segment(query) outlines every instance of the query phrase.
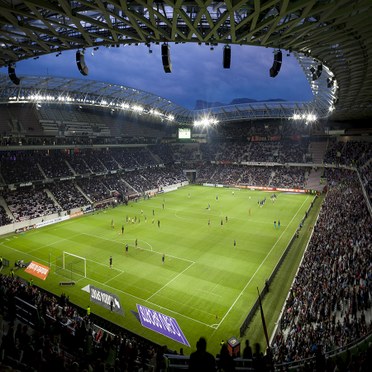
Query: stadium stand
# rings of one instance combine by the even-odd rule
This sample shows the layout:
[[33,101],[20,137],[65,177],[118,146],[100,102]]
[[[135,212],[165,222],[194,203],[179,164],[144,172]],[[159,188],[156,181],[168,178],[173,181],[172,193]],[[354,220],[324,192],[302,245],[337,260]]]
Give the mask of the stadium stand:
[[[248,338],[241,356],[230,356],[223,341],[219,355],[207,357],[212,365],[216,362],[218,372],[239,371],[370,371],[372,364],[372,249],[372,147],[371,134],[372,54],[371,1],[360,0],[348,1],[187,1],[16,1],[0,2],[1,24],[0,67],[8,68],[8,74],[0,74],[0,230],[7,234],[0,244],[0,371],[169,372],[189,369],[195,359],[206,360],[206,341],[201,337],[191,357],[146,340],[74,305],[64,293],[57,297],[18,277],[16,272],[26,264],[20,259],[5,269],[5,260],[1,255],[9,236],[21,226],[20,232],[33,223],[87,208],[91,211],[159,192],[165,187],[185,181],[222,187],[270,187],[288,189],[297,188],[322,195],[323,202],[316,223],[308,228],[310,237],[266,353],[257,344],[250,348]],[[35,76],[16,76],[16,63],[48,54],[58,56],[73,49],[110,48],[145,43],[150,53],[152,44],[169,43],[195,43],[208,45],[212,51],[216,45],[273,47],[274,54],[297,58],[309,83],[313,98],[311,102],[286,102],[280,99],[258,103],[236,98],[231,105],[217,107],[206,102],[196,114],[166,99],[133,88],[95,81]],[[166,120],[174,113],[178,125],[190,125],[199,113],[214,113],[222,122],[211,128],[193,128],[190,143],[177,142],[177,129]],[[151,108],[151,115],[142,115],[142,103]],[[141,103],[135,113],[129,113],[128,106]],[[313,109],[320,120],[312,121]],[[175,91],[182,87],[168,84]],[[273,61],[281,66],[281,58]]]
[[20,190],[9,191],[3,194],[4,199],[15,221],[21,221],[28,220],[49,215],[50,214],[61,212],[61,208],[50,198],[45,190],[28,187]]
[[[362,184],[370,194],[371,180],[371,143],[341,143],[330,143],[326,158],[338,168],[324,168],[327,195],[312,237],[286,303],[281,321],[272,343],[272,358],[279,370],[295,362],[299,365],[317,363],[318,352],[325,356],[328,368],[340,366],[338,359],[332,356],[349,345],[371,333],[371,269],[370,264],[371,220],[362,193]],[[3,192],[4,201],[14,220],[18,221],[76,209],[111,198],[113,192],[123,196],[140,195],[147,191],[187,180],[181,164],[190,164],[190,159],[200,159],[195,162],[196,182],[304,188],[310,167],[282,166],[272,162],[272,151],[279,149],[289,155],[292,142],[258,145],[254,142],[247,146],[230,141],[226,143],[181,145],[177,144],[116,148],[56,150],[9,150],[2,154],[1,173],[4,185],[53,179],[52,183]],[[21,369],[26,365],[46,366],[58,359],[66,371],[90,365],[94,370],[105,364],[107,368],[121,367],[153,371],[166,360],[177,370],[187,366],[189,356],[178,356],[172,351],[145,341],[120,329],[111,330],[112,325],[104,323],[100,329],[96,324],[103,320],[91,322],[84,318],[84,311],[64,302],[66,298],[59,299],[47,294],[38,294],[39,289],[27,286],[17,279],[1,276],[2,287],[20,288],[29,293],[25,298],[42,298],[46,324],[56,326],[58,337],[44,333],[42,347],[39,339],[40,329],[25,328],[32,346],[39,351],[33,356],[24,342],[17,341],[16,331],[10,318],[5,321],[2,360]],[[227,149],[239,160],[246,151],[252,150],[252,157],[261,160],[266,165],[227,164],[215,160],[229,156]],[[255,369],[261,362],[257,353],[252,360],[234,359],[234,365],[242,370]],[[368,354],[362,352],[359,358],[348,361],[362,368],[369,362]],[[2,206],[1,211],[1,225],[9,224],[12,220]],[[80,331],[91,341],[82,342]],[[308,143],[300,151],[302,155],[306,154]],[[358,167],[349,170],[342,167],[351,165]],[[18,344],[15,349],[5,345]],[[169,159],[165,167],[159,167]],[[14,331],[14,338],[9,340]]]
[[307,250],[292,287],[281,319],[280,328],[272,344],[273,348],[274,360],[281,363],[305,359],[313,356],[320,344],[324,353],[329,353],[365,336],[371,332],[370,293],[371,237],[371,217],[366,207],[358,179],[355,171],[330,169],[325,174],[330,186]]

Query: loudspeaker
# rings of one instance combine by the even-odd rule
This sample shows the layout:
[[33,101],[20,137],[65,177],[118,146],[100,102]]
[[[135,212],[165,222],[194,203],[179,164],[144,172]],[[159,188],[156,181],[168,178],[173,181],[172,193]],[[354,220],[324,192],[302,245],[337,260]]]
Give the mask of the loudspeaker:
[[20,80],[16,75],[15,69],[14,65],[8,65],[8,75],[10,79],[15,85],[19,85],[20,84]]
[[223,68],[228,69],[230,68],[231,60],[231,49],[229,45],[226,45],[223,50]]
[[274,77],[277,76],[280,70],[282,62],[282,52],[279,50],[274,53],[274,61],[272,66],[270,69],[270,77]]
[[79,51],[77,51],[76,54],[76,60],[77,66],[79,70],[79,71],[82,75],[87,76],[88,74],[88,67],[85,63],[84,53]]
[[171,73],[172,69],[172,67],[170,59],[170,49],[168,44],[162,44],[161,46],[162,60],[164,71],[167,73]]

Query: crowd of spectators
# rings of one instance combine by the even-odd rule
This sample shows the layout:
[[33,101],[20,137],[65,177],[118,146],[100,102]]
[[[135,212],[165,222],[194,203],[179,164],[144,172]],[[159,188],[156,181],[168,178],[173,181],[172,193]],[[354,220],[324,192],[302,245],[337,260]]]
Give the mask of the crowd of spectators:
[[107,175],[102,178],[102,181],[109,190],[112,195],[117,196],[121,195],[123,199],[126,195],[130,194],[130,190],[129,186],[122,177],[122,174],[120,177],[114,174],[112,175]]
[[133,147],[131,148],[119,148],[107,149],[96,152],[97,157],[103,164],[107,171],[113,171],[123,169],[129,170],[148,167],[155,166],[158,164],[150,151],[148,147]]
[[291,167],[265,166],[250,166],[228,165],[214,165],[208,168],[200,166],[197,170],[197,182],[202,183],[207,183],[233,185],[259,186],[270,187],[295,188],[304,188],[305,184],[307,171],[305,168]]
[[80,152],[80,151],[75,153],[68,158],[68,162],[73,170],[74,175],[87,175],[92,174],[92,170],[88,164],[88,163],[85,158],[86,158],[87,151]]
[[128,172],[123,175],[123,178],[130,186],[136,193],[143,193],[147,191],[154,190],[161,191],[162,187],[171,185],[187,181],[187,179],[184,175],[181,168],[176,166],[170,166],[165,167],[149,168]]
[[258,162],[273,162],[281,164],[292,163],[304,163],[311,162],[311,157],[309,153],[309,141],[305,140],[298,141],[289,139],[280,141],[279,138],[273,141],[225,141],[210,143],[200,145],[200,149],[204,160],[209,161],[213,161],[225,163]]
[[362,182],[370,201],[372,202],[372,142],[350,141],[348,142],[334,141],[329,144],[324,160],[325,164],[331,164],[337,166],[349,166],[357,168],[361,176]]
[[159,144],[151,146],[151,152],[160,159],[161,163],[166,164],[173,163],[175,160],[174,153],[177,152],[178,146],[176,145],[170,145],[165,143],[163,144]]
[[48,184],[48,188],[51,192],[57,203],[64,211],[69,211],[73,209],[78,208],[90,204],[89,200],[80,191],[76,186],[76,183],[73,181],[60,181],[62,182]]
[[246,167],[240,176],[239,181],[242,185],[255,186],[260,185],[258,186],[268,187],[273,173],[273,167],[259,166],[254,166],[250,167]]
[[[5,329],[0,346],[0,370],[7,365],[14,367],[19,371],[70,371],[74,372],[83,371],[115,371],[119,372],[154,371],[157,363],[157,353],[162,356],[164,351],[155,345],[137,336],[132,335],[120,328],[107,323],[103,320],[71,304],[68,298],[63,293],[59,298],[43,291],[19,278],[0,274],[0,316],[1,324],[0,335]],[[32,329],[25,323],[18,322],[16,318],[16,297],[36,307],[38,311],[38,318]],[[108,328],[98,327],[96,323],[101,323]],[[108,331],[109,326],[113,329]]]
[[92,177],[90,178],[84,178],[80,179],[76,182],[77,186],[81,189],[88,198],[91,203],[98,202],[103,201],[101,200],[109,199],[111,196],[110,190],[107,187],[103,182],[100,182],[101,178],[99,177]]
[[[90,175],[155,167],[161,164],[170,164],[176,161],[182,164],[186,164],[191,160],[195,161],[214,162],[221,164],[238,164],[242,162],[249,162],[264,163],[273,162],[281,164],[292,163],[305,163],[312,159],[308,151],[309,144],[307,140],[295,141],[289,139],[280,141],[245,142],[237,141],[226,141],[202,144],[186,144],[158,145],[137,147],[82,149],[73,149],[65,150],[55,149],[20,151],[7,151],[1,154],[1,177],[4,184],[15,184],[73,177]],[[364,177],[367,186],[370,182],[368,162],[372,157],[372,147],[370,143],[353,142],[349,143],[335,142],[330,145],[325,158],[326,163],[349,165],[357,165],[362,171],[366,171]]]
[[324,352],[328,353],[366,335],[372,329],[370,312],[372,291],[372,253],[371,249],[372,233],[372,219],[366,207],[356,172],[340,169],[329,169],[326,174],[329,184],[329,189],[309,244],[289,295],[280,324],[280,328],[273,342],[274,360],[278,363],[294,361],[314,356],[320,344]]
[[[155,145],[156,153],[151,152],[151,148],[145,147],[117,148],[66,150],[53,149],[49,150],[9,151],[1,155],[1,163],[0,172],[5,184],[15,184],[52,179],[69,178],[82,175],[103,174],[112,172],[147,168],[170,163],[169,159],[166,161],[166,156],[171,150],[169,149],[161,153]],[[158,156],[162,153],[162,157]]]
[[88,150],[86,151],[82,151],[79,153],[79,157],[83,157],[84,162],[85,162],[92,173],[98,174],[102,174],[107,172],[107,169],[100,159],[99,155],[101,151],[92,151]]
[[308,135],[311,128],[304,123],[298,122],[294,123],[290,121],[283,122],[278,125],[277,121],[264,120],[266,121],[256,121],[233,124],[224,125],[222,124],[211,129],[209,134],[211,138],[216,139],[246,139],[256,136],[264,138],[281,137],[295,137],[301,135]]
[[350,166],[359,167],[363,165],[372,158],[372,142],[352,141],[345,142],[341,141],[332,141],[329,145],[326,153],[324,159],[324,163],[329,164]]
[[200,183],[200,184],[209,182],[213,182],[213,176],[217,170],[221,167],[215,164],[212,164],[207,167],[203,166],[203,164],[200,164],[195,167],[196,169],[196,182]]
[[45,190],[41,189],[36,189],[28,187],[28,188],[21,189],[12,191],[8,191],[3,194],[4,199],[13,217],[13,222],[28,220],[56,213],[63,211],[49,196]]
[[274,167],[272,175],[270,182],[270,186],[275,187],[294,188],[298,188],[302,189],[305,188],[306,175],[308,171],[307,169],[299,167]]
[[25,151],[7,152],[1,154],[0,163],[0,172],[5,184],[25,183],[40,180],[44,178],[40,170],[37,165],[37,162],[33,155],[31,157],[29,152]]
[[245,171],[243,167],[238,166],[226,165],[219,165],[214,168],[216,170],[210,178],[206,180],[207,183],[220,184],[231,185],[235,185],[238,183],[241,176],[244,172]]
[[16,190],[3,192],[4,199],[8,206],[12,216],[8,216],[4,209],[3,212],[4,217],[0,221],[1,226],[8,223],[10,220],[21,221],[69,210],[85,206],[89,204],[100,203],[115,197],[122,201],[131,195],[142,193],[151,190],[161,191],[163,187],[187,181],[187,179],[179,166],[170,166],[166,167],[159,167],[112,174],[106,174],[71,180],[57,181],[40,186],[36,186]]
[[165,168],[159,167],[161,168],[148,168],[140,172],[141,178],[145,178],[149,183],[151,185],[151,189],[156,189],[161,190],[162,187],[164,187],[185,182],[187,181],[187,177],[183,174],[182,168],[178,167],[174,165],[172,167],[171,165]]
[[69,156],[65,152],[61,151],[50,151],[43,154],[43,155],[39,154],[37,161],[43,173],[47,179],[52,179],[70,177],[74,175],[72,169],[67,162]]

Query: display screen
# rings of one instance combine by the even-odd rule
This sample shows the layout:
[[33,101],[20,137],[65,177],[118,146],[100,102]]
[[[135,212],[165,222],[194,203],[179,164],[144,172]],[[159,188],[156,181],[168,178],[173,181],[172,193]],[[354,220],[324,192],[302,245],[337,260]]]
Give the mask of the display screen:
[[178,139],[191,139],[191,129],[189,128],[179,128],[178,131]]

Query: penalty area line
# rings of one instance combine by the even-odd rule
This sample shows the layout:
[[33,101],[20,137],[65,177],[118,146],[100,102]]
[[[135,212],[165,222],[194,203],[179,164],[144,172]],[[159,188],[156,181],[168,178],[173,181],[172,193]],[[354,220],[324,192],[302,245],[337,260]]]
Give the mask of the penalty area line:
[[182,271],[179,273],[164,285],[150,296],[145,300],[148,301],[162,290],[175,280],[187,270],[192,266],[195,264],[193,263],[192,263]]

